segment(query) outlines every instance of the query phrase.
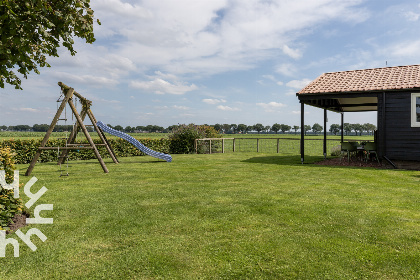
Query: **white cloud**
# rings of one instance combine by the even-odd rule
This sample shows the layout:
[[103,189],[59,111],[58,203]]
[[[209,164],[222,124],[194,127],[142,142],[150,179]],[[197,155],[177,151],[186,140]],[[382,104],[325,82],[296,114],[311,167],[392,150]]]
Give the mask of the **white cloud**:
[[216,107],[218,108],[217,109],[224,111],[240,111],[240,109],[235,107],[232,107],[220,105]]
[[221,103],[226,103],[226,100],[222,99],[204,99],[201,101],[207,104],[213,105]]
[[283,63],[285,64],[281,64],[276,67],[275,71],[280,74],[287,76],[294,76],[297,72],[297,68],[293,64],[287,63]]
[[262,75],[263,78],[270,80],[274,82],[276,82],[276,80],[274,76],[272,75]]
[[406,16],[407,20],[415,22],[416,20],[417,22],[420,16],[420,14],[416,13],[413,12],[413,11],[409,11],[405,13],[405,18]]
[[175,105],[171,107],[178,110],[189,110],[190,108],[186,106],[181,106]]
[[416,58],[420,57],[419,51],[420,47],[420,40],[413,40],[409,41],[401,42],[392,46],[383,52],[388,53],[396,57],[416,57]]
[[302,57],[302,53],[298,50],[291,49],[291,48],[286,45],[284,45],[282,49],[284,53],[291,57],[295,59],[301,58]]
[[273,75],[262,75],[262,76],[265,80],[260,80],[257,81],[259,84],[264,85],[267,83],[264,81],[267,80],[268,80],[275,83],[280,86],[284,84],[283,83],[282,81],[278,81]]
[[273,112],[277,111],[281,108],[286,107],[286,105],[281,103],[276,102],[272,101],[274,102],[264,103],[256,103],[256,105],[261,107],[267,112]]
[[70,84],[77,83],[86,85],[97,86],[114,86],[120,83],[117,81],[119,80],[102,76],[86,75],[79,75],[66,72],[53,72],[53,77],[57,77],[61,80],[64,80]]
[[155,106],[154,109],[157,110],[168,110],[169,108],[169,107],[165,105],[166,106]]
[[101,12],[106,13],[110,15],[115,14],[119,15],[122,18],[126,18],[128,17],[133,18],[144,19],[144,18],[148,19],[154,17],[151,11],[144,8],[136,4],[132,5],[132,4],[116,0],[101,0],[96,12],[101,13]]
[[188,85],[181,82],[177,82],[171,83],[160,78],[156,78],[151,81],[131,81],[130,86],[137,89],[141,89],[147,91],[153,92],[157,94],[166,94],[182,95],[190,91],[193,91],[199,88],[195,84]]
[[336,1],[332,0],[310,1],[305,0],[285,1],[225,0],[200,1],[146,0],[136,3],[119,0],[93,1],[92,5],[96,16],[102,20],[102,26],[96,28],[95,33],[107,40],[112,40],[114,48],[107,49],[112,54],[130,58],[134,64],[145,68],[156,67],[173,74],[197,73],[210,75],[235,70],[245,70],[253,68],[261,61],[266,61],[278,56],[279,50],[286,55],[295,59],[302,57],[303,51],[291,48],[300,37],[316,26],[334,20],[352,22],[362,22],[369,16],[364,9],[357,7],[363,2],[359,0]]
[[92,101],[105,103],[112,104],[120,104],[121,102],[122,101],[116,100],[108,100],[106,99],[93,96],[89,96],[88,98]]
[[32,108],[18,108],[18,111],[29,112],[33,113],[40,112],[40,110]]
[[301,89],[308,85],[311,81],[312,80],[307,79],[304,79],[300,80],[293,80],[286,83],[286,86],[296,89]]

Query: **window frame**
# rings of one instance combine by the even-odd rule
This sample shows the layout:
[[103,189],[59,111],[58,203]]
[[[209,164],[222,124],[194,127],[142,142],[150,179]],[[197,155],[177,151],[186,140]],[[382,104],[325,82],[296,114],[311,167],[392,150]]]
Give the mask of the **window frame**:
[[417,121],[416,104],[417,98],[420,98],[420,92],[416,92],[418,93],[412,93],[411,96],[411,127],[420,127],[420,121]]

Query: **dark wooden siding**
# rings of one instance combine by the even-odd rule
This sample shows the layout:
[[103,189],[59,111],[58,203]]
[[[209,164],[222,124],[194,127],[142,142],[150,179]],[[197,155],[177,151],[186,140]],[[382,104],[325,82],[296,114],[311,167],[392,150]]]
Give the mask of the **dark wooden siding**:
[[[380,155],[384,155],[393,160],[413,160],[420,161],[420,127],[411,127],[411,92],[385,92],[385,110],[383,110],[383,102],[382,95],[378,100],[378,127],[379,133],[378,138]],[[382,129],[385,131],[379,131]]]

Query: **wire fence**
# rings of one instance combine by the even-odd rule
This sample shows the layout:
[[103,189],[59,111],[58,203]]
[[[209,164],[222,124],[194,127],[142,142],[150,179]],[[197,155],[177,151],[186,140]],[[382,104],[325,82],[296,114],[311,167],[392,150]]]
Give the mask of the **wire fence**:
[[[212,138],[196,139],[196,153],[221,153],[244,152],[278,153],[283,154],[296,155],[300,154],[300,139],[292,138]],[[323,155],[323,139],[305,139],[305,155]],[[330,155],[335,152],[340,151],[340,139],[327,139],[327,155]]]

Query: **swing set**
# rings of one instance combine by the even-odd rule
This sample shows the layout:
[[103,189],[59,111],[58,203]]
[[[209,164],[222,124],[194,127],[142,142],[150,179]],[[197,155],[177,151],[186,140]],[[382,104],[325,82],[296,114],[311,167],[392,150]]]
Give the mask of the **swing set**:
[[[58,163],[56,164],[60,165],[60,176],[68,176],[68,167],[69,151],[71,150],[92,149],[105,174],[109,172],[96,146],[104,146],[114,163],[119,163],[112,148],[103,132],[97,125],[97,121],[90,108],[92,104],[92,101],[88,100],[78,93],[72,88],[60,82],[58,84],[61,88],[61,95],[57,102],[57,106],[60,101],[61,105],[58,108],[56,114],[37,151],[24,176],[29,176],[31,173],[40,156],[42,151],[47,150],[57,150]],[[46,144],[58,121],[64,120],[67,124],[67,103],[72,111],[72,121],[74,116],[77,119],[73,126],[72,130],[68,138],[66,130],[66,138],[61,138],[66,140],[65,146],[47,147]],[[97,144],[94,143],[86,127],[87,126],[93,126],[95,131],[98,133],[101,143]],[[88,142],[88,144],[75,143],[77,135],[81,129]],[[87,115],[93,125],[85,125],[84,121]],[[79,115],[76,106],[78,100],[82,107]],[[61,165],[66,162],[66,174],[64,174]],[[64,118],[60,118],[64,110],[65,115]]]

